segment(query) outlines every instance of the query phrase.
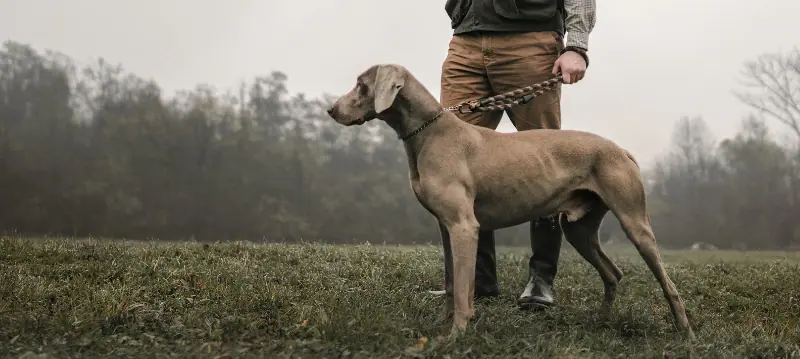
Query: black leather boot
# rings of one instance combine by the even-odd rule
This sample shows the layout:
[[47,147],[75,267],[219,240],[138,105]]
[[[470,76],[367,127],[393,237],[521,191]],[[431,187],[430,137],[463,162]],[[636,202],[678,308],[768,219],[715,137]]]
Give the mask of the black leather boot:
[[495,237],[494,231],[479,231],[478,250],[476,260],[475,283],[475,295],[476,299],[494,297],[499,296],[500,292],[497,276]]
[[529,262],[529,281],[517,302],[521,309],[545,309],[551,307],[554,302],[554,281],[556,277],[562,239],[562,231],[556,220],[540,219],[530,223],[531,244],[533,253]]

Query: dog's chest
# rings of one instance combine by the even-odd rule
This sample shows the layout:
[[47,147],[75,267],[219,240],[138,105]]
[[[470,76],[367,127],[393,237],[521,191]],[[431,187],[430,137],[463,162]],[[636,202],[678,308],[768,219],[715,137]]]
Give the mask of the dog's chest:
[[411,188],[416,198],[421,205],[430,213],[435,215],[432,209],[424,195],[422,186],[419,180],[419,176],[417,176],[416,179],[412,178],[410,182],[411,184]]

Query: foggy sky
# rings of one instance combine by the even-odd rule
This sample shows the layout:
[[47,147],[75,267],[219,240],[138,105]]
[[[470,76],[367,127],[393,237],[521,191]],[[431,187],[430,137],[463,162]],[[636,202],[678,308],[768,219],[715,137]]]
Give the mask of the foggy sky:
[[[167,92],[191,88],[200,83],[209,83],[220,89],[232,88],[237,82],[277,70],[287,73],[289,90],[315,96],[326,92],[337,95],[349,91],[359,73],[372,64],[388,62],[404,65],[438,98],[440,81],[439,74],[451,34],[443,1],[421,0],[388,1],[374,0],[137,0],[0,0],[0,38],[30,44],[36,48],[61,51],[84,65],[100,56],[143,77],[155,79]],[[564,87],[562,128],[586,130],[604,135],[630,150],[645,165],[668,147],[672,125],[682,116],[703,116],[717,137],[732,135],[748,111],[731,93],[739,87],[742,63],[763,53],[787,50],[800,44],[800,0],[772,0],[756,2],[669,0],[656,1],[618,0],[598,2],[597,25],[590,38],[590,66],[585,79],[578,84]],[[786,131],[777,123],[769,121],[773,133]],[[514,129],[505,118],[499,130],[510,131]]]

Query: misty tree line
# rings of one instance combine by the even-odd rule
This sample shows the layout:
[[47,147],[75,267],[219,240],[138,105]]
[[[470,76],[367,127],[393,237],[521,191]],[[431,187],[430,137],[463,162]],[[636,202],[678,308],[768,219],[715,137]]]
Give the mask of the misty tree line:
[[[332,98],[311,98],[287,92],[285,74],[277,72],[251,79],[233,91],[221,92],[207,85],[166,97],[157,84],[101,60],[88,66],[79,66],[67,56],[54,52],[40,52],[25,44],[6,42],[0,53],[0,230],[7,234],[147,238],[209,241],[238,239],[276,241],[317,240],[340,243],[438,243],[438,230],[433,219],[417,202],[409,188],[407,166],[402,145],[388,127],[376,121],[356,129],[336,125],[324,112]],[[756,111],[733,138],[714,140],[701,118],[684,118],[676,126],[672,146],[656,165],[646,172],[653,223],[662,246],[685,247],[699,241],[725,248],[787,248],[800,245],[800,131],[800,54],[796,51],[787,54],[765,55],[745,67],[745,77],[755,82],[741,98]],[[527,226],[501,230],[501,243],[527,245]],[[602,230],[605,239],[621,236],[617,222],[609,214]],[[796,136],[786,141],[769,133],[765,118]]]

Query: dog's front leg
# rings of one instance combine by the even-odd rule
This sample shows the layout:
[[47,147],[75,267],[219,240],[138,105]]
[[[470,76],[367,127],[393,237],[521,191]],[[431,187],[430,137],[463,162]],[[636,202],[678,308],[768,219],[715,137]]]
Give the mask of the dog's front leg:
[[474,281],[479,225],[473,214],[454,221],[444,222],[450,237],[453,265],[453,284],[454,322],[450,335],[453,339],[466,329],[468,322],[474,315]]
[[445,323],[452,319],[454,309],[453,298],[453,258],[451,249],[450,236],[446,226],[442,221],[437,219],[440,231],[440,234],[443,247],[444,261],[444,278],[445,300],[438,318],[438,322]]

